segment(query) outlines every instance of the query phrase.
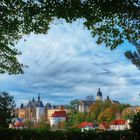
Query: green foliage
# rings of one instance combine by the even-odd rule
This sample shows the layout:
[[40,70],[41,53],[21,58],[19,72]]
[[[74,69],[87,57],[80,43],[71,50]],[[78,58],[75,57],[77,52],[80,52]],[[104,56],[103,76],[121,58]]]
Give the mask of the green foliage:
[[[66,129],[73,128],[78,128],[78,127],[80,123],[85,121],[89,122],[93,122],[95,124],[99,124],[100,122],[107,121],[105,122],[109,123],[113,120],[119,115],[119,117],[121,116],[122,112],[125,108],[130,107],[130,105],[126,104],[122,104],[112,103],[111,100],[105,100],[104,102],[100,101],[97,101],[93,104],[89,106],[89,112],[77,112],[76,110],[72,110],[70,114],[69,113],[68,117],[69,115],[68,120],[69,121],[65,122],[65,127]],[[75,104],[75,102],[78,103],[78,100],[73,100],[72,103]]]
[[137,138],[135,134],[128,130],[122,131],[90,131],[80,132],[79,130],[75,129],[70,130],[66,131],[50,131],[45,129],[41,129],[31,130],[32,129],[24,130],[20,130],[4,129],[0,129],[0,138],[3,140],[10,140],[8,139],[15,140],[50,140],[140,140],[138,139]]
[[0,127],[4,128],[8,127],[11,122],[12,124],[12,120],[15,116],[14,112],[15,110],[16,105],[14,100],[13,96],[10,96],[9,93],[5,92],[0,92]]
[[136,113],[136,112],[132,110],[126,111],[128,110],[124,110],[122,113],[122,118],[126,120],[130,119],[131,121],[133,118],[133,117]]
[[71,100],[70,103],[70,107],[69,105],[70,109],[72,109],[74,111],[78,109],[79,101],[78,99],[74,99],[76,100]]
[[91,122],[89,121],[93,122],[94,121],[93,117],[94,115],[90,113],[82,112],[74,112],[76,113],[72,112],[71,113],[71,114],[68,119],[65,123],[65,125],[66,129],[73,128],[78,128],[78,126],[81,122],[86,121]]
[[[125,56],[130,60],[131,60],[132,64],[133,64],[140,69],[140,43],[138,45],[138,43],[133,41],[132,43],[136,46],[136,50],[132,52],[133,51],[129,51],[125,52]],[[140,38],[140,36],[138,37]],[[138,40],[140,41],[140,39]]]
[[1,14],[0,23],[0,73],[7,73],[12,74],[23,73],[23,65],[17,61],[17,57],[20,53],[14,47],[16,42],[25,35],[29,34],[32,32],[36,34],[47,33],[49,28],[49,24],[53,21],[54,18],[61,19],[65,19],[66,22],[72,22],[77,19],[81,18],[85,19],[84,25],[87,29],[91,30],[91,34],[93,37],[97,37],[97,44],[105,43],[104,44],[112,49],[116,48],[119,45],[123,43],[125,39],[129,41],[134,40],[137,42],[140,28],[140,23],[139,25],[140,20],[139,16],[140,10],[140,5],[138,0],[104,0],[60,0],[19,0],[21,1],[15,0],[2,0],[0,3]]
[[98,117],[98,121],[99,123],[104,122],[110,123],[111,121],[115,119],[115,114],[112,109],[108,108],[107,108],[102,112],[100,113]]
[[131,107],[131,105],[129,104],[121,104],[120,106],[120,110],[121,112],[125,109],[129,107]]
[[91,105],[89,108],[89,113],[90,113],[94,114],[92,115],[94,120],[97,120],[98,116],[100,113],[101,112],[102,112],[104,105],[103,104],[105,103],[98,101],[96,103]]
[[35,127],[35,123],[30,119],[26,119],[24,123],[25,128],[26,128],[30,129]]
[[[140,134],[140,124],[139,126],[140,122],[140,112],[137,113],[137,114],[133,116],[132,123],[130,124],[133,131],[135,133],[138,135]],[[140,137],[139,136],[139,138],[140,138]]]
[[48,129],[49,130],[50,129],[50,125],[45,122],[46,121],[40,121],[42,122],[38,122],[35,127],[35,128]]

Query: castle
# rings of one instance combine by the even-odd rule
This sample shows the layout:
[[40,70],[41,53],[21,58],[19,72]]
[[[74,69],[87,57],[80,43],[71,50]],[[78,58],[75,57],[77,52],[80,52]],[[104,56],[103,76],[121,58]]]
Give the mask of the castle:
[[34,121],[39,122],[44,116],[45,118],[45,106],[44,106],[42,101],[40,99],[40,95],[38,95],[38,100],[35,100],[33,97],[32,101],[30,101],[26,104],[28,105],[23,105],[22,103],[19,109],[19,118],[29,119],[36,120]]
[[40,96],[39,94],[37,100],[34,99],[34,97],[31,101],[30,99],[29,102],[25,105],[23,105],[23,102],[18,110],[18,117],[24,119],[29,120],[35,122],[39,122],[43,120],[44,121],[50,121],[50,119],[53,113],[54,114],[56,112],[62,111],[66,111],[66,112],[69,110],[65,109],[66,107],[66,105],[64,109],[64,106],[56,106],[58,105],[53,106],[49,103],[48,103],[45,105],[43,105],[43,103],[40,98]]

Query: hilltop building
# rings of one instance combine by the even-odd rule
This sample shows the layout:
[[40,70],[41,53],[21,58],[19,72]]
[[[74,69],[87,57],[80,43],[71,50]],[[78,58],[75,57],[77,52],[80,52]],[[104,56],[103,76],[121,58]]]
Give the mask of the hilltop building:
[[108,95],[106,99],[107,100],[113,103],[114,104],[120,104],[120,102],[115,100],[111,100]]
[[[105,101],[103,99],[103,95],[100,89],[101,88],[99,88],[96,94],[96,100],[94,101],[83,100],[79,100],[78,111],[81,112],[89,112],[89,106],[96,103],[98,101]],[[119,101],[111,100],[109,97],[108,95],[106,100],[107,100],[111,101],[113,104],[120,104]]]
[[79,112],[89,112],[89,106],[95,103],[95,101],[89,101],[83,100],[79,100],[79,109],[78,107]]
[[97,101],[102,101],[102,91],[101,93],[100,89],[99,87],[97,94],[96,95],[96,101],[80,100],[79,99],[79,104],[78,111],[81,112],[89,112],[89,106],[93,104]]

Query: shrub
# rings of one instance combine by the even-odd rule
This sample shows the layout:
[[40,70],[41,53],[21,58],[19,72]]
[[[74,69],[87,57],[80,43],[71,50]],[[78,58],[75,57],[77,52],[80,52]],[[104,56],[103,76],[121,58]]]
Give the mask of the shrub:
[[119,131],[88,131],[82,132],[77,129],[64,131],[52,131],[45,129],[25,129],[21,130],[11,129],[0,129],[0,139],[3,140],[138,140],[138,139],[131,130]]

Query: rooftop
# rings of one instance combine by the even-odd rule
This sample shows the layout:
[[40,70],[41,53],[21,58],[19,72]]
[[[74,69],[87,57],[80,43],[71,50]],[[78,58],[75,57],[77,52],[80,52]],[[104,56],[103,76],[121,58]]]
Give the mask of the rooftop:
[[66,111],[56,111],[50,116],[53,117],[66,117]]

